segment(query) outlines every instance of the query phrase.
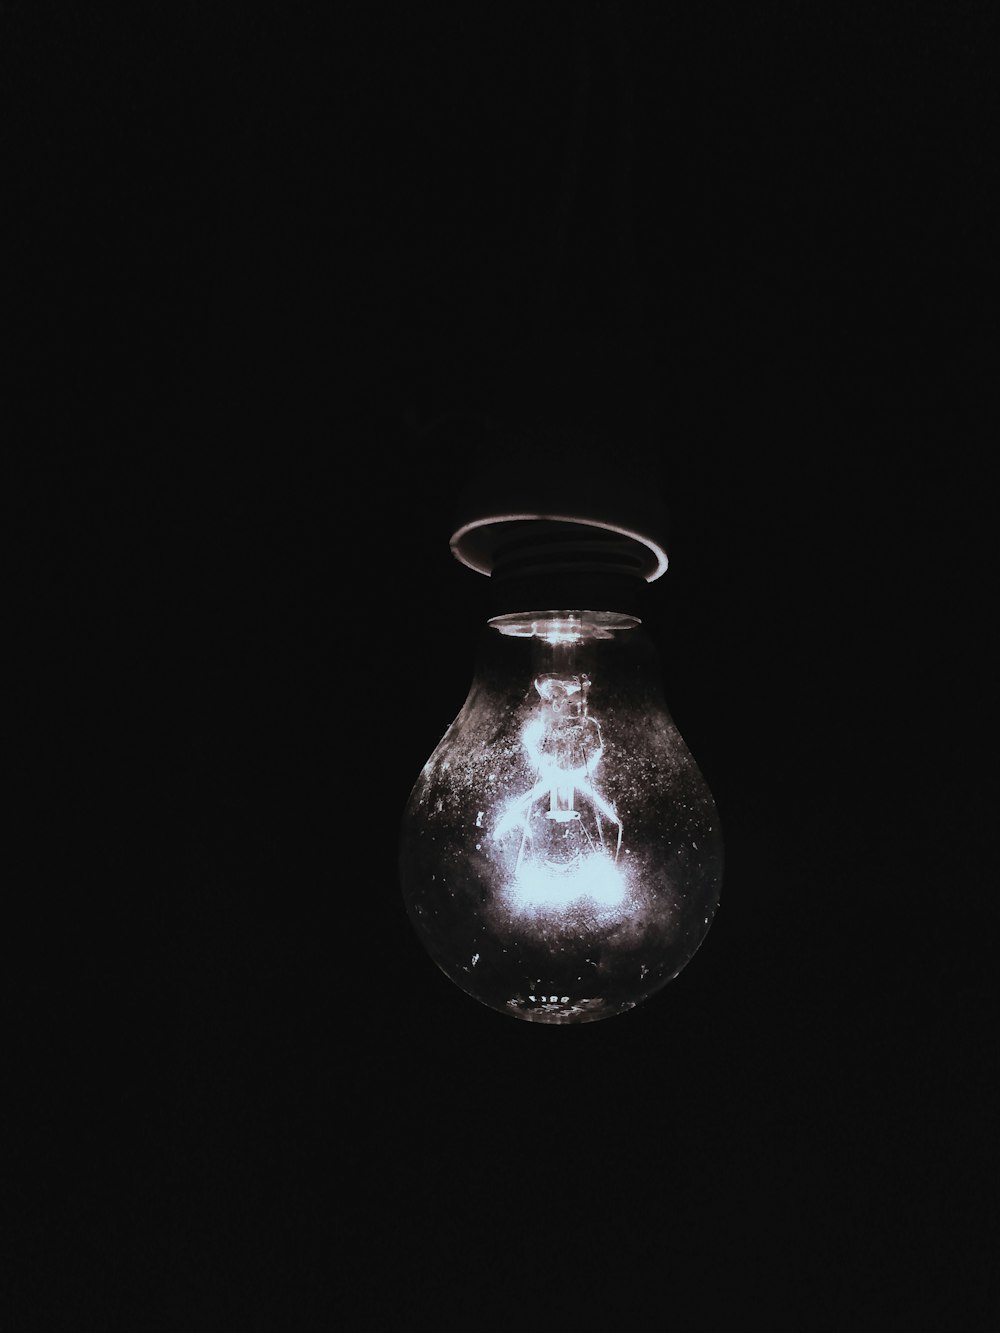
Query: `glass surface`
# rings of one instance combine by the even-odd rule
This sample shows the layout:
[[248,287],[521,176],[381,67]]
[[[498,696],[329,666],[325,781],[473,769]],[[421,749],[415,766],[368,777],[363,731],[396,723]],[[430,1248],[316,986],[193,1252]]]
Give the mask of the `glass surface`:
[[519,1019],[556,1024],[591,1021],[627,1011],[675,978],[701,945],[718,905],[724,853],[715,805],[704,778],[668,713],[661,687],[659,658],[636,618],[609,612],[549,611],[497,617],[485,629],[470,695],[413,786],[403,818],[400,857],[402,889],[410,919],[429,954],[450,979],[480,1002]]

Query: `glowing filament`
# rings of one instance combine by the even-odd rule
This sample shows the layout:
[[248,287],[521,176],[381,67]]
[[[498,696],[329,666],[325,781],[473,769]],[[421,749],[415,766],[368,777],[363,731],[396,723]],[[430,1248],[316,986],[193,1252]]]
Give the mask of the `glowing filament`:
[[509,897],[522,910],[564,909],[583,902],[597,909],[614,909],[625,899],[625,879],[616,864],[622,843],[622,825],[614,808],[596,786],[596,771],[604,751],[599,723],[587,713],[586,697],[590,682],[586,676],[551,673],[537,677],[534,685],[541,699],[540,709],[524,726],[521,739],[537,778],[531,788],[508,803],[493,830],[494,842],[519,832],[518,850]]

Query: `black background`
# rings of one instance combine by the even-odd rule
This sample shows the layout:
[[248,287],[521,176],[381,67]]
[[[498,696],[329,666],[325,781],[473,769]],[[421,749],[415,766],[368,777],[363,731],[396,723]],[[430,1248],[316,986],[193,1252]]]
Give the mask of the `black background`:
[[[986,387],[996,359],[992,91],[997,22],[981,5],[845,13],[828,6],[570,6],[138,7],[124,14],[5,4],[8,192],[9,624],[9,733],[17,780],[12,896],[28,911],[8,939],[7,987],[20,1155],[29,1163],[10,1330],[108,1328],[382,1328],[426,1318],[450,1326],[765,1318],[783,1327],[977,1326],[995,1310],[995,916],[985,720],[990,607]],[[661,649],[668,702],[718,801],[728,849],[722,908],[702,949],[677,982],[626,1017],[567,1030],[518,1023],[475,1004],[437,972],[409,928],[397,883],[396,834],[409,787],[465,698],[484,611],[482,580],[453,561],[447,545],[460,488],[473,473],[505,466],[481,429],[555,418],[604,430],[609,466],[660,488],[670,517],[670,571],[654,588],[647,625]]]

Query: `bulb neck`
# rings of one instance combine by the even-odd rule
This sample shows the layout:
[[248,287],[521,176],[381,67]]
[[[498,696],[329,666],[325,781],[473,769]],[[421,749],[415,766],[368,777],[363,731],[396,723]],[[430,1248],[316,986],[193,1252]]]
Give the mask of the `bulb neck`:
[[648,583],[639,578],[624,573],[570,568],[566,569],[536,570],[525,573],[503,571],[495,573],[488,579],[485,597],[489,617],[524,612],[553,610],[600,610],[617,612],[643,619],[649,595]]

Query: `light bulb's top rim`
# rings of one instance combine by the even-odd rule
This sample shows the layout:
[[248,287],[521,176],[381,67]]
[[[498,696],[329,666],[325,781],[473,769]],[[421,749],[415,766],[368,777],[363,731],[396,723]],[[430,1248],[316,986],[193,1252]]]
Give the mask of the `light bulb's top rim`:
[[450,538],[450,549],[460,563],[480,574],[491,576],[496,568],[498,549],[510,524],[519,524],[529,531],[534,528],[541,532],[574,534],[575,538],[563,542],[553,559],[575,567],[603,568],[606,553],[598,548],[589,549],[585,539],[587,529],[597,534],[619,538],[635,567],[636,576],[648,583],[660,578],[668,569],[668,555],[662,543],[650,533],[627,525],[580,514],[524,511],[511,511],[470,519],[455,529]]

